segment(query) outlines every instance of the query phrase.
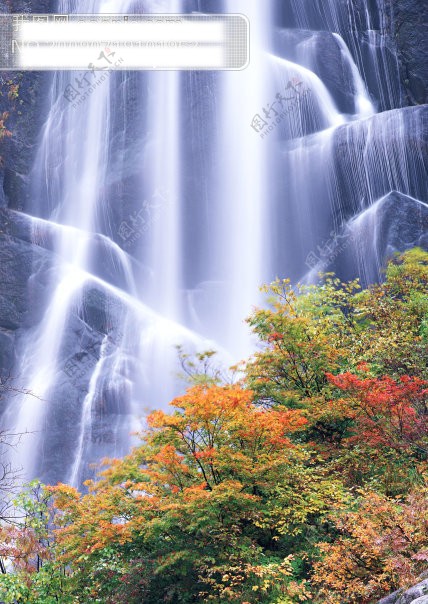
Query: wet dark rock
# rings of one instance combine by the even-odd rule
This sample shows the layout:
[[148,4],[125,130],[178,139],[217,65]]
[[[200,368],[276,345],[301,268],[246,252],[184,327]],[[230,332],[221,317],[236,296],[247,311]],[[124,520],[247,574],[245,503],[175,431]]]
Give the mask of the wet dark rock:
[[[279,56],[300,64],[314,72],[323,82],[335,101],[339,111],[348,114],[356,112],[352,73],[349,65],[344,58],[337,39],[331,32],[303,30],[279,30],[275,37],[275,53]],[[301,48],[308,44],[311,48],[310,59],[308,55],[305,61],[305,54]]]
[[416,585],[405,591],[401,590],[397,591],[382,599],[377,604],[428,604],[428,579],[425,579]]
[[5,377],[10,375],[13,366],[15,361],[15,335],[13,331],[2,328],[0,328],[0,377]]
[[27,218],[18,213],[0,209],[0,327],[14,330],[20,327],[27,327],[38,322],[43,314],[51,272],[58,269],[57,259],[55,255],[31,242],[30,225]]
[[34,253],[31,245],[21,241],[12,239],[5,237],[0,234],[0,327],[12,330],[16,329],[24,324],[29,305],[27,283],[32,274],[32,262]]
[[[26,71],[2,71],[0,75],[0,114],[7,113],[5,125],[12,135],[4,137],[0,140],[0,207],[8,207],[12,209],[22,210],[28,205],[30,193],[28,185],[28,175],[32,166],[36,149],[37,138],[49,108],[47,102],[47,92],[52,75],[48,72]],[[48,13],[53,11],[57,3],[53,0],[0,0],[0,13]],[[16,94],[11,94],[11,84],[17,87]]]
[[[398,192],[393,191],[360,215],[358,219],[350,222],[348,232],[342,244],[343,253],[337,257],[335,264],[336,272],[348,278],[354,278],[359,274],[363,283],[372,283],[382,278],[381,271],[387,260],[398,252],[402,252],[416,246],[428,250],[428,205]],[[371,262],[367,261],[364,266],[360,266],[356,259],[361,258],[364,250],[369,250]]]
[[[82,418],[82,406],[88,391],[91,376],[99,360],[102,342],[108,337],[111,352],[121,336],[117,331],[119,322],[118,317],[123,311],[123,304],[111,293],[103,289],[102,284],[88,283],[81,293],[81,302],[71,306],[67,317],[63,340],[58,355],[58,367],[53,394],[47,403],[49,407],[43,429],[50,436],[44,440],[43,449],[39,457],[38,475],[45,481],[57,480],[62,468],[71,466],[76,450]],[[31,221],[20,213],[0,208],[0,375],[12,375],[19,380],[19,365],[16,361],[22,346],[34,332],[49,306],[52,282],[57,281],[63,268],[62,260],[52,251],[32,242]],[[92,434],[88,434],[86,446],[93,446],[97,452],[90,459],[95,460],[106,454],[114,436],[108,426],[118,423],[110,419],[120,413],[124,415],[130,411],[119,406],[118,394],[106,387],[105,393],[101,390],[93,411],[96,416],[93,424],[95,444],[91,445]],[[26,388],[26,384],[19,383],[19,387]],[[39,243],[44,243],[41,236]]]
[[[396,174],[396,180],[401,180],[403,188],[402,192],[422,201],[428,201],[428,192],[426,184],[426,174],[428,170],[428,107],[411,107],[389,111],[375,115],[367,120],[352,122],[337,129],[334,136],[333,148],[337,189],[337,204],[336,211],[347,219],[359,212],[362,205],[370,205],[391,191],[390,169]],[[361,191],[362,198],[355,199],[355,191]],[[390,170],[382,169],[388,165]],[[375,166],[383,167],[375,170]]]
[[[10,137],[5,137],[0,140],[0,205],[8,207],[12,209],[21,210],[27,207],[30,199],[29,180],[29,173],[34,160],[38,135],[48,109],[46,101],[48,85],[52,76],[47,72],[2,72],[0,76],[0,113],[6,112],[5,126],[11,133]],[[11,82],[18,87],[17,97],[12,99],[9,95]]]
[[306,276],[306,281],[316,281],[319,272],[333,271],[343,280],[359,278],[363,286],[382,280],[382,271],[387,261],[395,254],[417,246],[428,250],[428,204],[398,192],[392,191],[350,220],[337,235],[329,240],[329,245],[321,248],[319,261]]
[[406,91],[407,101],[410,105],[428,103],[428,50],[426,42],[428,32],[426,16],[427,7],[425,0],[387,0],[387,5],[392,12],[393,18],[391,25],[397,48],[401,79]]
[[397,591],[381,599],[378,603],[379,604],[396,604],[397,597],[399,596],[399,592]]

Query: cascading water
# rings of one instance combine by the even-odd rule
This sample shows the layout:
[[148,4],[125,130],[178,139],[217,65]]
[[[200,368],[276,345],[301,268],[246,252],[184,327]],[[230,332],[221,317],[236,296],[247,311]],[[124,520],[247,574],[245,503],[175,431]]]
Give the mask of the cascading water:
[[372,3],[334,0],[134,0],[89,2],[65,0],[58,5],[59,12],[154,13],[226,12],[246,14],[251,24],[251,66],[240,72],[118,72],[98,73],[91,95],[75,106],[64,101],[63,91],[74,79],[94,76],[71,72],[54,74],[49,95],[50,111],[41,135],[31,178],[31,202],[25,212],[33,243],[53,253],[50,266],[35,265],[29,287],[39,316],[19,337],[20,355],[15,371],[21,383],[37,396],[10,400],[2,425],[33,433],[25,437],[17,455],[28,477],[39,476],[46,481],[66,480],[77,485],[90,474],[89,465],[104,456],[122,455],[129,447],[131,430],[137,430],[148,409],[163,405],[178,391],[175,344],[194,350],[217,349],[228,359],[237,361],[254,349],[244,319],[258,302],[258,286],[280,275],[314,282],[319,270],[336,269],[342,276],[360,276],[366,283],[378,279],[385,255],[426,241],[428,207],[422,146],[423,108],[403,108],[396,57],[386,39],[386,9],[383,0]]

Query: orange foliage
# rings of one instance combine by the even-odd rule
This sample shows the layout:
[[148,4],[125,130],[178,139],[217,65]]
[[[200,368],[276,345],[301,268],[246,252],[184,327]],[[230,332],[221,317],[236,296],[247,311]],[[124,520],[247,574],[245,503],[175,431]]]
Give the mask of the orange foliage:
[[326,378],[344,393],[346,398],[331,403],[340,407],[343,414],[355,420],[354,435],[348,440],[352,443],[362,442],[371,446],[385,446],[397,449],[408,449],[414,447],[421,449],[425,448],[424,440],[427,432],[427,420],[428,382],[415,377],[403,376],[397,381],[388,376],[362,379],[351,373],[334,376],[328,373]]
[[319,601],[328,604],[371,604],[390,591],[416,583],[419,576],[426,568],[428,560],[428,490],[426,486],[413,492],[403,501],[386,497],[371,491],[362,492],[358,508],[354,511],[343,512],[332,518],[341,535],[332,543],[324,543],[319,545],[324,557],[315,564],[313,580],[319,589],[318,593]]

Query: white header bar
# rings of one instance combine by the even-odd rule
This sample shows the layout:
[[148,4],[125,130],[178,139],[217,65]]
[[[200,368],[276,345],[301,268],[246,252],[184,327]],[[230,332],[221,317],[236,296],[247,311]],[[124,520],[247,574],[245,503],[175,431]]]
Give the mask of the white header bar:
[[0,22],[3,32],[9,28],[10,32],[9,46],[0,65],[0,69],[41,70],[83,70],[100,71],[112,69],[125,70],[242,70],[249,64],[249,21],[242,15],[90,15],[71,15],[0,15]]
[[[86,70],[91,70],[95,62],[88,63],[88,57],[97,58],[101,55],[106,57],[101,70],[123,69],[142,70],[170,69],[174,70],[187,69],[219,69],[224,63],[223,49],[221,46],[197,48],[193,47],[178,47],[178,49],[171,47],[134,47],[130,48],[118,46],[113,53],[107,54],[100,46],[100,49],[92,48],[89,52],[87,48],[76,47],[72,50],[60,47],[55,49],[55,58],[53,63],[52,49],[45,46],[30,48],[23,48],[20,54],[20,60],[22,65],[31,70],[43,70],[48,65],[61,65],[61,70],[74,70],[76,64],[86,66]],[[101,60],[97,62],[101,65]]]
[[53,42],[60,40],[64,42],[92,41],[115,41],[119,42],[130,41],[188,41],[192,42],[224,44],[225,29],[223,21],[212,21],[196,22],[187,20],[182,22],[123,22],[119,23],[93,22],[53,22],[45,23],[33,22],[23,23],[20,29],[20,36],[22,41]]

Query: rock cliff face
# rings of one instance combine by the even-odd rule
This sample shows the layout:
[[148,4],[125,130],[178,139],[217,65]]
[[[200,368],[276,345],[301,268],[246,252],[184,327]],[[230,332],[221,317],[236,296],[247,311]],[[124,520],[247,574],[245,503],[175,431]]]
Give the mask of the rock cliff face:
[[47,111],[46,98],[49,87],[49,74],[38,72],[0,72],[0,112],[7,132],[0,134],[0,207],[7,207],[11,209],[23,210],[28,203],[29,198],[28,177],[33,162],[38,136]]
[[[33,221],[19,212],[2,208],[0,212],[0,377],[11,377],[11,385],[19,389],[26,387],[13,372],[16,357],[21,356],[23,343],[28,335],[36,330],[49,303],[50,283],[63,268],[62,260],[52,250],[52,239],[55,235],[48,224]],[[115,331],[115,316],[120,312],[119,303],[94,284],[88,284],[83,294],[82,308],[76,308],[69,318],[65,337],[61,347],[57,390],[58,400],[54,410],[49,414],[48,427],[51,437],[45,451],[46,465],[44,472],[47,481],[53,480],[65,458],[72,455],[78,435],[79,413],[85,396],[90,375],[99,358],[102,342],[108,337],[114,345]],[[102,405],[102,413],[97,422],[98,435],[94,433],[95,447],[102,447],[115,439],[111,427],[115,423],[111,418],[119,412],[117,402],[109,391],[101,391],[94,413],[98,415]],[[106,254],[101,240],[99,254]],[[64,434],[64,422],[69,426]],[[103,449],[98,458],[106,454]],[[105,269],[109,270],[107,260]]]
[[392,18],[389,25],[392,37],[395,41],[400,69],[401,80],[406,93],[406,101],[407,105],[423,104],[428,102],[428,53],[427,44],[428,28],[426,16],[426,0],[387,0],[386,5]]
[[398,591],[393,593],[379,601],[378,604],[428,604],[428,579],[425,579],[416,585],[405,591]]
[[[306,20],[302,24],[300,11],[296,11],[292,0],[282,0],[278,9],[278,19],[282,27],[295,28],[307,27],[312,30],[325,29],[320,22],[320,14],[324,22],[334,22],[334,31],[340,31],[349,47],[352,47],[352,36],[357,41],[361,58],[366,60],[372,50],[374,41],[382,50],[384,66],[391,67],[398,61],[401,90],[396,86],[397,99],[401,97],[401,106],[424,104],[428,102],[428,54],[427,45],[426,0],[337,0],[333,3],[327,2],[301,0],[300,4],[304,5]],[[366,72],[366,82],[370,92],[375,93],[379,88],[379,74]],[[372,30],[367,31],[367,10],[369,10]],[[353,35],[349,35],[349,17],[352,22]],[[334,80],[341,72],[337,70],[331,76]],[[391,106],[385,106],[381,108],[390,110]]]
[[[43,95],[43,82],[46,77],[42,74],[23,74],[19,75],[2,73],[1,78],[19,82],[24,101],[19,103],[20,97],[16,103],[0,96],[0,114],[6,111],[10,116],[5,123],[12,136],[0,140],[0,306],[0,375],[8,375],[14,364],[16,353],[16,331],[24,328],[30,322],[29,315],[36,310],[31,299],[30,281],[35,282],[41,265],[47,261],[47,253],[32,242],[30,224],[24,225],[18,211],[24,207],[29,195],[28,177],[36,144],[37,134],[42,122],[41,100]],[[7,84],[0,87],[3,92],[11,87]],[[35,287],[42,287],[41,282]]]
[[[0,375],[9,375],[15,362],[16,350],[16,332],[31,322],[29,315],[35,310],[30,298],[30,279],[35,284],[35,277],[43,263],[47,263],[47,253],[32,242],[30,225],[17,214],[8,210],[23,210],[28,203],[30,194],[28,185],[30,172],[41,128],[48,110],[47,97],[51,75],[47,73],[35,72],[0,72],[0,115],[4,116],[3,123],[8,133],[0,137],[0,338]],[[50,12],[55,4],[50,0],[41,0],[37,3],[31,0],[2,0],[0,4],[0,13]],[[34,321],[38,313],[33,313]],[[40,282],[37,287],[43,287]]]
[[[0,136],[0,207],[8,207],[12,209],[21,210],[27,205],[29,193],[28,186],[28,175],[32,165],[38,136],[48,110],[48,104],[47,100],[51,75],[47,72],[22,72],[0,72],[0,114],[6,112],[7,116],[4,120],[4,125],[13,136]],[[0,0],[0,13],[8,13],[51,12],[55,2],[51,0],[41,0],[37,3],[32,0]]]

